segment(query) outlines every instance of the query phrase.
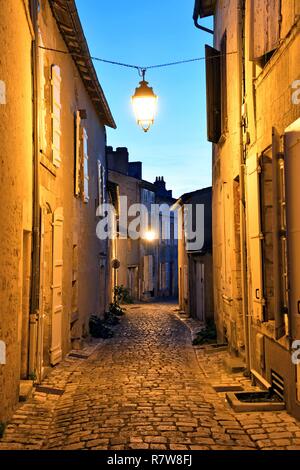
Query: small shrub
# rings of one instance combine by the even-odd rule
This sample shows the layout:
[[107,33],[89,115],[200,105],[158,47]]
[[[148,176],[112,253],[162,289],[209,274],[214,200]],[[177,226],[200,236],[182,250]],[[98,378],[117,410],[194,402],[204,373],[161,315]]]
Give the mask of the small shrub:
[[118,325],[120,321],[119,317],[118,317],[111,312],[110,311],[105,313],[105,324],[109,326],[114,326]]
[[118,317],[123,316],[125,313],[124,308],[123,310],[119,304],[115,302],[116,303],[111,303],[109,308],[109,312],[113,315],[117,316]]
[[214,343],[217,339],[217,333],[216,328],[214,323],[210,322],[204,329],[197,333],[197,337],[193,340],[193,345],[198,345],[209,344]]
[[31,372],[28,376],[28,379],[34,381],[38,380],[37,379],[37,376],[35,372]]
[[112,337],[113,335],[113,331],[107,326],[106,325],[104,321],[96,316],[97,315],[93,315],[90,317],[89,324],[89,329],[90,333],[93,338],[98,338],[107,339]]
[[2,422],[0,422],[0,438],[2,438],[4,434],[6,427],[6,423]]
[[116,301],[116,303],[120,304],[121,303],[128,304],[132,304],[133,302],[133,298],[131,297],[129,288],[127,288],[122,285],[118,286],[115,286],[114,290],[114,294]]

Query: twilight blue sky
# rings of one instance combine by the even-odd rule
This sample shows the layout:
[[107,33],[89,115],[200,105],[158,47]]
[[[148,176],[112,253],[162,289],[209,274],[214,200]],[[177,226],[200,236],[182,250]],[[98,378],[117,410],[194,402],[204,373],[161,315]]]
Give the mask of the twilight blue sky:
[[[128,147],[131,161],[139,160],[143,162],[143,178],[153,182],[156,176],[164,176],[168,189],[172,189],[176,198],[183,193],[211,185],[211,146],[206,140],[205,61],[194,63],[159,69],[149,70],[145,76],[159,98],[158,113],[154,124],[146,134],[136,125],[131,107],[130,99],[140,79],[136,70],[118,67],[113,65],[95,62],[96,69],[117,126],[117,130],[108,129],[108,144],[114,147]],[[138,0],[76,0],[77,5],[91,54],[96,57],[144,66],[204,56],[204,44],[212,42],[212,36],[195,28],[192,19],[194,0],[155,0],[142,2]],[[211,19],[205,19],[202,24],[211,27]]]

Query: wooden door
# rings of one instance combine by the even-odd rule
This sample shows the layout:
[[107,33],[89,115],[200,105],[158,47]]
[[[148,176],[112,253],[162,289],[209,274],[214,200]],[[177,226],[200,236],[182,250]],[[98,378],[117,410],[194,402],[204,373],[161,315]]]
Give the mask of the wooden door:
[[138,300],[138,267],[129,267],[128,270],[128,289],[129,287],[131,297],[135,300]]
[[201,321],[205,321],[205,283],[204,274],[205,276],[204,269],[204,263],[196,262],[196,312],[197,318]]
[[63,259],[63,208],[59,207],[54,213],[53,218],[53,261],[52,268],[53,266],[52,293],[52,332],[50,354],[50,359],[52,366],[60,362],[62,358],[62,316],[63,312],[62,289]]

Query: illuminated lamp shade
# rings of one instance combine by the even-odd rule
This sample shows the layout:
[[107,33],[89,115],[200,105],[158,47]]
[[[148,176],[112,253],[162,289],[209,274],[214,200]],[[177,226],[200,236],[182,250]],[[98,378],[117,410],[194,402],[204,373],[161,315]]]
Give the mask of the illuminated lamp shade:
[[138,125],[140,125],[145,133],[149,130],[151,125],[153,124],[157,109],[157,103],[158,97],[154,93],[152,88],[148,86],[148,82],[144,80],[144,73],[143,75],[143,79],[140,83],[140,86],[136,88],[135,93],[132,97],[132,104],[134,112]]

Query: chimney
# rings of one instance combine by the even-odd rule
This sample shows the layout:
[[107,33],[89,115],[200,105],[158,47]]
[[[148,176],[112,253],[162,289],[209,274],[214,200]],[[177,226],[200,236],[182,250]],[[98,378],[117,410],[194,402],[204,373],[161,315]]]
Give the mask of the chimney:
[[165,191],[166,189],[166,184],[164,180],[164,179],[163,175],[162,177],[156,177],[156,179],[154,183],[155,187],[160,191]]

